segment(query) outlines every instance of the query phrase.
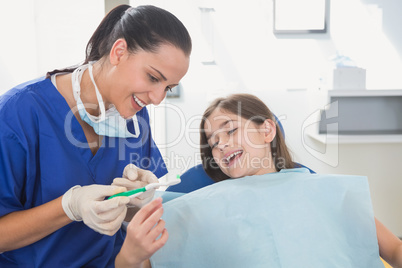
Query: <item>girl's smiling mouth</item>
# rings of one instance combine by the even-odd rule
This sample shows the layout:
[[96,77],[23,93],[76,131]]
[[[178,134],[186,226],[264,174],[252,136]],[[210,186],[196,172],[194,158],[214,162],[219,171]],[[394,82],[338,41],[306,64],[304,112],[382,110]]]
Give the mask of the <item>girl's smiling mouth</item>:
[[222,162],[228,166],[228,167],[233,165],[234,162],[242,156],[243,152],[242,150],[238,150],[238,151],[231,152],[230,154],[225,155],[225,156],[222,160]]

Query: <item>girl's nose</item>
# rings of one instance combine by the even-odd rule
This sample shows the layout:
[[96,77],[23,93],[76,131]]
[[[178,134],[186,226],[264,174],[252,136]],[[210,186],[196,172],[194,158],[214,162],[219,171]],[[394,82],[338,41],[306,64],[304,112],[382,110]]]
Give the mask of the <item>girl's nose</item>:
[[227,138],[221,138],[219,141],[218,145],[217,146],[220,151],[223,151],[227,146],[228,148],[228,143],[229,139]]
[[167,93],[164,87],[163,89],[159,89],[149,92],[149,98],[154,105],[158,105],[163,101],[166,96]]

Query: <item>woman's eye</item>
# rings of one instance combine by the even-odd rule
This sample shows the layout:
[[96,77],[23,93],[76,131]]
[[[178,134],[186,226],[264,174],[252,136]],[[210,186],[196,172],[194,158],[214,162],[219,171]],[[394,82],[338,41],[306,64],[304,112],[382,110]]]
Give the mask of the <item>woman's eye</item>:
[[156,82],[154,83],[159,82],[159,79],[155,77],[154,76],[149,74],[148,76],[149,76],[151,82]]
[[235,128],[229,131],[228,132],[229,135],[233,134],[238,128]]
[[167,86],[165,90],[165,91],[169,91],[172,92],[172,88],[169,86]]

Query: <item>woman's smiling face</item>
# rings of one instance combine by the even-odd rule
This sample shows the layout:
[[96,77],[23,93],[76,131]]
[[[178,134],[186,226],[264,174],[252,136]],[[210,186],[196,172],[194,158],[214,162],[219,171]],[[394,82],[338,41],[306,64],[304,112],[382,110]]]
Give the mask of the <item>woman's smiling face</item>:
[[[125,42],[115,45],[111,53],[111,60],[112,66],[106,74],[107,87],[101,92],[107,108],[111,103],[115,105],[121,116],[125,118],[131,117],[145,106],[149,104],[158,105],[166,97],[167,91],[176,86],[187,72],[189,65],[189,57],[185,55],[183,51],[169,44],[162,44],[156,52],[145,51],[141,50],[134,53],[128,52],[125,47]],[[122,47],[119,52],[119,44]]]
[[271,156],[270,143],[275,135],[275,124],[270,120],[266,120],[263,124],[259,125],[238,115],[216,108],[204,123],[204,128],[208,143],[211,148],[213,157],[215,161],[219,166],[223,173],[232,178],[237,178],[246,176],[257,175],[273,172],[275,171]]

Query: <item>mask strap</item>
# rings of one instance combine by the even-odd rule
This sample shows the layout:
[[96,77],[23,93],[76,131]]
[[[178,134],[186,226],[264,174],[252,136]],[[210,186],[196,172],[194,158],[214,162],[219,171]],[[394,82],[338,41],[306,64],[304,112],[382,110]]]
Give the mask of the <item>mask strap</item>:
[[92,69],[92,63],[94,62],[89,62],[88,65],[88,69],[91,80],[94,86],[97,98],[99,104],[100,112],[100,120],[105,119],[105,115],[106,113],[105,109],[105,105],[104,105],[102,97],[94,80]]
[[81,68],[84,66],[81,66],[77,68],[73,71],[71,78],[72,80],[73,89],[73,93],[75,101],[77,101],[80,95],[81,87],[80,88],[80,83],[82,76],[84,70]]

